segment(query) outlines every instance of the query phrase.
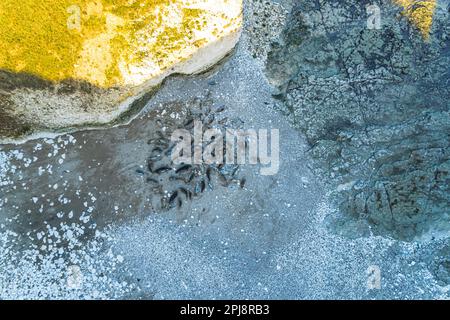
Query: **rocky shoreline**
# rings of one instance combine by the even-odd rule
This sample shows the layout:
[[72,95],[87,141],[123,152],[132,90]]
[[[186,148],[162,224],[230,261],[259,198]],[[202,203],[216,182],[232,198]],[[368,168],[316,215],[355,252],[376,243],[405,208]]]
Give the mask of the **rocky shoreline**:
[[[173,74],[195,74],[203,72],[216,64],[232,51],[240,37],[242,22],[242,0],[234,0],[225,7],[214,7],[214,1],[180,1],[169,4],[155,4],[146,0],[140,0],[130,5],[124,4],[110,7],[100,1],[94,11],[90,2],[86,6],[92,10],[80,11],[80,31],[74,30],[63,25],[72,17],[68,13],[52,21],[38,22],[34,16],[27,17],[27,10],[21,20],[23,25],[18,25],[9,31],[7,22],[0,29],[0,46],[17,46],[19,54],[14,58],[0,56],[0,142],[13,142],[44,134],[71,132],[75,129],[113,125],[131,120],[129,114],[136,114],[136,110],[140,109],[165,78]],[[79,59],[69,68],[66,60],[76,53],[63,51],[78,39],[84,46],[79,53]],[[40,36],[34,39],[28,34],[21,34],[31,26],[42,32],[53,28],[57,30],[42,40]],[[49,15],[55,7],[65,5],[65,0],[61,4],[45,3],[35,9]],[[19,37],[30,37],[29,41],[36,46],[28,48],[28,43],[13,43],[15,34]],[[115,53],[115,46],[119,38],[127,39]],[[172,24],[163,24],[166,15],[171,14]],[[119,69],[118,75],[112,75],[106,67]],[[139,53],[141,55],[126,64],[126,59]],[[57,48],[42,51],[43,44]],[[184,34],[170,34],[179,29],[184,29]],[[49,73],[44,64],[55,69],[54,73]],[[105,19],[106,28],[97,20]],[[145,15],[135,17],[143,9]],[[41,62],[34,62],[36,55]],[[0,6],[9,6],[8,1]],[[136,6],[143,8],[136,10]]]

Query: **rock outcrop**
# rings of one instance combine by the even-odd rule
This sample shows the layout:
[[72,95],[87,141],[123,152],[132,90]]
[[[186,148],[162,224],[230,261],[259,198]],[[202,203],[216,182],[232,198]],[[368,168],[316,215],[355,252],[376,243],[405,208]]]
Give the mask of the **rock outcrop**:
[[[317,162],[316,170],[335,190],[336,200],[344,216],[330,224],[335,231],[352,237],[372,234],[388,236],[408,241],[424,236],[446,236],[450,227],[450,104],[450,49],[450,25],[448,1],[378,1],[378,12],[371,1],[298,1],[290,14],[281,41],[273,44],[267,63],[267,75],[278,88],[283,109],[297,127],[305,133],[311,147],[311,153]],[[370,19],[379,19],[379,28]]]
[[169,75],[174,73],[189,74],[200,72],[215,64],[233,49],[239,37],[242,25],[242,0],[217,1],[213,0],[114,0],[80,0],[76,1],[64,0],[21,1],[3,0],[0,4],[0,139],[25,137],[43,131],[59,131],[77,127],[92,126],[117,122],[140,107],[139,101]]

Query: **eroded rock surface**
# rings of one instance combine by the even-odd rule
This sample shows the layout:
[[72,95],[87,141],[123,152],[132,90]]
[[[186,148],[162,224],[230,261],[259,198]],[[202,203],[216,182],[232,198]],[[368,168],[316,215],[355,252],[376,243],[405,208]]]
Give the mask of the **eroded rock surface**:
[[428,27],[421,24],[420,13],[424,21],[430,18],[430,6],[425,8],[418,3],[405,9],[390,1],[379,1],[381,29],[368,28],[369,14],[365,7],[373,4],[369,1],[303,1],[297,3],[292,10],[281,41],[274,43],[267,64],[267,74],[280,90],[278,97],[283,103],[283,109],[291,118],[294,124],[306,134],[311,148],[310,152],[317,161],[317,172],[334,186],[339,206],[345,215],[329,225],[336,231],[352,237],[372,234],[390,236],[404,240],[411,240],[424,235],[446,235],[450,227],[449,209],[450,205],[450,160],[449,65],[450,61],[449,38],[450,31],[448,1],[438,1],[434,8],[434,20],[428,35]]

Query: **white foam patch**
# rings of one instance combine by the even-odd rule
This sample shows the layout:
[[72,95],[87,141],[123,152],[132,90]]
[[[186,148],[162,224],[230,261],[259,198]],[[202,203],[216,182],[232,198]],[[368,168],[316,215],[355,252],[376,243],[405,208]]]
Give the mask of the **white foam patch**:
[[[79,238],[84,233],[83,226],[74,224],[70,225],[62,225],[59,229],[49,227],[45,230],[28,237],[35,237],[43,246],[17,251],[13,245],[20,241],[21,235],[0,228],[0,299],[107,299],[122,298],[132,293],[139,292],[139,288],[123,280],[116,278],[113,274],[117,269],[121,259],[108,257],[102,249],[102,240],[106,235],[102,233],[96,233],[97,237],[87,243],[82,243]],[[57,246],[62,241],[66,241],[67,246]]]

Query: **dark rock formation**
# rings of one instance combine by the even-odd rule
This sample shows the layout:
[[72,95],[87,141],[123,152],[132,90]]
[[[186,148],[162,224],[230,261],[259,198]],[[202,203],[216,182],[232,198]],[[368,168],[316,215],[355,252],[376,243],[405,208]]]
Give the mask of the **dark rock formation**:
[[[428,40],[402,15],[402,9],[389,1],[378,1],[381,12],[381,29],[369,29],[367,25],[368,14],[365,8],[371,1],[318,1],[298,1],[293,7],[280,41],[273,44],[268,57],[267,72],[270,79],[280,90],[278,96],[282,101],[283,109],[291,118],[296,127],[304,132],[311,146],[311,153],[317,162],[316,172],[327,179],[336,191],[336,200],[343,215],[330,224],[335,231],[350,236],[359,236],[370,233],[408,240],[450,229],[450,85],[450,22],[446,3],[439,2],[435,13],[432,31]],[[363,225],[362,229],[355,234],[355,226]]]

